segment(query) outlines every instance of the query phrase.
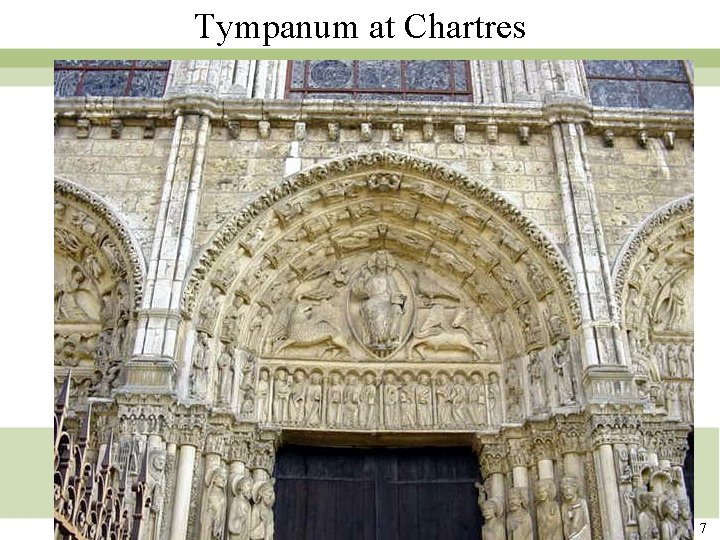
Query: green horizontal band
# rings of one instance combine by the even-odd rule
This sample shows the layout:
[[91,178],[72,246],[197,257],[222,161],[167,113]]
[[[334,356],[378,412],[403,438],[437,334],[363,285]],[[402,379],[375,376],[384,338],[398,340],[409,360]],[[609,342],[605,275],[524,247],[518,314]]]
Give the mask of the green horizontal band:
[[694,491],[695,517],[702,519],[717,519],[720,515],[719,483],[720,445],[720,430],[716,428],[695,428],[694,433],[694,456],[695,460],[694,467]]
[[[0,49],[0,67],[48,67],[56,59],[97,59],[101,60],[126,59],[278,59],[302,60],[325,59],[508,59],[587,59],[591,60],[612,59],[689,59],[694,61],[697,67],[720,67],[720,49],[506,49],[310,49],[291,49],[271,48],[236,49],[221,47],[211,47],[200,49]],[[201,41],[211,45],[211,39]],[[299,44],[304,40],[296,40]]]
[[19,68],[14,68],[0,67],[0,86],[10,87],[15,86],[51,86],[54,84],[53,69],[50,67],[36,68],[29,68],[25,67]]
[[0,428],[0,486],[0,518],[51,518],[53,514],[53,428]]
[[694,84],[697,86],[720,86],[720,67],[715,67],[711,68],[705,68],[695,69],[694,74]]

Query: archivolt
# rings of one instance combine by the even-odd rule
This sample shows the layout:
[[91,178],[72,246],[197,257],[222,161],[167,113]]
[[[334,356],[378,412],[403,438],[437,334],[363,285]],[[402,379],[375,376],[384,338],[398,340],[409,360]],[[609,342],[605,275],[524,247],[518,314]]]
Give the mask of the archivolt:
[[146,266],[139,244],[125,223],[109,205],[100,197],[83,187],[73,182],[59,178],[55,178],[54,185],[55,196],[61,199],[66,199],[87,210],[88,214],[94,216],[99,219],[113,237],[111,241],[119,243],[121,252],[124,262],[115,269],[116,275],[127,279],[133,290],[133,301],[135,309],[139,308],[141,302],[143,286],[146,274]]
[[655,211],[645,219],[628,239],[621,249],[617,257],[613,271],[614,289],[617,305],[623,306],[623,299],[627,294],[626,289],[638,263],[646,254],[648,250],[652,251],[656,248],[650,247],[658,236],[661,236],[663,232],[672,230],[679,227],[690,228],[687,232],[692,233],[693,227],[694,195],[691,194],[671,202]]
[[[200,290],[212,272],[221,256],[232,246],[252,238],[258,223],[254,223],[271,208],[275,208],[275,215],[282,226],[283,214],[294,220],[299,215],[306,217],[301,207],[294,210],[293,205],[303,193],[308,193],[309,204],[324,208],[337,191],[352,189],[365,192],[389,193],[412,182],[426,182],[427,193],[415,192],[418,201],[436,208],[449,207],[453,192],[463,199],[467,198],[478,208],[483,210],[487,219],[494,217],[520,238],[520,244],[538,254],[560,289],[573,324],[578,326],[580,318],[575,284],[567,263],[559,250],[536,225],[504,197],[484,186],[478,184],[464,174],[442,165],[406,154],[384,150],[358,154],[336,159],[310,168],[287,178],[261,195],[224,224],[198,256],[188,280],[183,297],[183,310],[188,316],[195,310]],[[484,218],[478,215],[473,226],[482,230],[485,224],[480,221]],[[362,186],[349,180],[361,179]]]

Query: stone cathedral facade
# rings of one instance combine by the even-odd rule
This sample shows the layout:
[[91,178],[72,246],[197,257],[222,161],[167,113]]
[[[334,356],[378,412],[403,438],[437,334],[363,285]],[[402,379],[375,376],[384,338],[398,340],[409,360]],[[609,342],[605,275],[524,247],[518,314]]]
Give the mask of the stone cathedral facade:
[[469,539],[691,539],[688,456],[693,427],[693,127],[691,66],[683,62],[479,61],[460,62],[240,61],[216,60],[122,65],[110,73],[128,83],[122,97],[90,65],[56,64],[54,370],[57,390],[71,372],[71,405],[78,423],[91,405],[90,447],[98,457],[111,452],[128,482],[139,473],[140,456],[147,455],[151,502],[143,511],[141,539],[269,540],[282,528],[276,464],[285,447],[464,447],[474,452],[478,481],[472,502],[482,523]]

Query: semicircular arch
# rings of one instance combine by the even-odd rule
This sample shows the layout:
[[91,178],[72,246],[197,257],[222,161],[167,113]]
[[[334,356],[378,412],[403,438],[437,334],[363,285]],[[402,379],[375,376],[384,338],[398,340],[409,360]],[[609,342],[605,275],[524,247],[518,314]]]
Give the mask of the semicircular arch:
[[54,189],[54,318],[56,385],[60,384],[72,368],[74,396],[107,395],[119,382],[120,367],[129,350],[146,274],[145,263],[138,243],[122,220],[102,198],[76,183],[55,177]]

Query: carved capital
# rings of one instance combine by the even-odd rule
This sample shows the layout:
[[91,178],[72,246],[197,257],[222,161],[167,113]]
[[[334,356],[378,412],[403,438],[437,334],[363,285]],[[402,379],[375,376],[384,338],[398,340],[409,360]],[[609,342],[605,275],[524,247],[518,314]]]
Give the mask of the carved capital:
[[506,446],[503,444],[486,444],[481,447],[478,460],[483,478],[493,474],[506,472],[506,464],[508,455]]

